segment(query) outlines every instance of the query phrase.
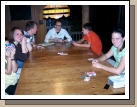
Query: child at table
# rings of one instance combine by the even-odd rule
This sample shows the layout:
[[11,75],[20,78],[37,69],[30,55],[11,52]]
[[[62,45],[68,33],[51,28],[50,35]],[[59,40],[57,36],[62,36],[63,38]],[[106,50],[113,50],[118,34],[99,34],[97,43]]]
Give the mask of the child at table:
[[[121,28],[118,27],[114,29],[112,33],[112,37],[111,40],[113,44],[113,45],[109,51],[105,54],[98,58],[92,61],[92,66],[98,68],[100,68],[107,71],[115,74],[120,75],[120,74],[125,72],[125,31]],[[115,65],[113,66],[115,67],[109,67],[104,65],[98,62],[103,61],[111,57],[111,56],[115,56],[114,57],[116,61]]]
[[[86,47],[91,48],[91,50],[99,56],[101,55],[102,51],[102,43],[99,37],[96,33],[92,31],[92,27],[90,23],[85,23],[82,29],[83,34],[84,34],[83,38],[79,40],[76,42],[72,42],[73,45],[80,47]],[[85,41],[85,40],[89,43],[87,44],[80,44]]]
[[[16,73],[18,66],[17,68],[17,64],[14,58],[14,57],[16,50],[15,48],[11,46],[8,48],[6,48],[6,45],[5,47],[5,90],[6,94],[13,95],[14,95],[14,93],[16,89],[18,79]],[[7,44],[9,44],[8,38],[5,37],[5,45]]]

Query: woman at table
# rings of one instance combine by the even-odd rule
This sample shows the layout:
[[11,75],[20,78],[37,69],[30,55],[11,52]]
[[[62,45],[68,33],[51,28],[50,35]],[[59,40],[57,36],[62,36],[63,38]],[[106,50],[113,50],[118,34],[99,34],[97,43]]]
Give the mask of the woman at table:
[[24,34],[22,29],[18,27],[13,27],[11,30],[9,37],[10,44],[11,43],[13,43],[14,44],[16,49],[15,58],[16,61],[18,66],[18,71],[16,73],[18,77],[18,79],[19,79],[21,72],[23,66],[25,61],[26,61],[29,56],[29,52],[26,45],[27,45],[26,37],[23,36]]
[[[14,58],[15,52],[16,54],[16,49],[13,47],[8,47],[8,49],[6,45],[5,50],[5,90],[6,94],[5,92],[6,96],[7,94],[12,95],[14,95],[14,91],[15,92],[18,80],[16,73],[17,69],[18,69],[17,64]],[[5,45],[9,44],[8,38],[6,36],[5,39]]]
[[13,27],[11,30],[9,37],[10,41],[11,44],[12,42],[15,46],[16,50],[15,58],[17,62],[18,68],[22,68],[24,64],[24,63],[27,59],[29,56],[29,52],[27,48],[27,46],[26,37],[23,36],[24,34],[22,29],[18,27]]
[[[97,68],[101,68],[102,69],[115,74],[120,75],[120,74],[125,72],[125,31],[121,28],[118,27],[114,29],[111,36],[112,36],[111,40],[113,45],[109,51],[105,54],[98,58],[93,60],[92,62],[92,66]],[[113,66],[115,67],[109,67],[102,64],[99,62],[106,60],[112,56],[114,56],[114,57],[116,61],[115,65]]]

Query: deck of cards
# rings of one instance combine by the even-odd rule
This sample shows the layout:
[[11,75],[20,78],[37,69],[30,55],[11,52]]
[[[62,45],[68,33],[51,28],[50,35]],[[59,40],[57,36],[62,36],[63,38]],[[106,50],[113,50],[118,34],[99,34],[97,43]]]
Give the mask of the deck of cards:
[[96,74],[93,70],[92,72],[87,72],[87,74],[89,77],[94,76],[96,76]]
[[90,79],[90,77],[86,77],[85,76],[84,81],[89,81]]
[[60,55],[69,55],[67,53],[59,52],[57,53]]

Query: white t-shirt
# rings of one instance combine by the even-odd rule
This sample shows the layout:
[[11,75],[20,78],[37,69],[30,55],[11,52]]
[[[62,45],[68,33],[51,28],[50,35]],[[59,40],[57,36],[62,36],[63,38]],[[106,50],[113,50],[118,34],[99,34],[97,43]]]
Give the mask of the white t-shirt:
[[58,38],[65,40],[64,39],[65,36],[69,42],[73,40],[72,39],[68,32],[67,33],[66,29],[61,28],[60,33],[59,31],[58,35],[55,29],[55,28],[53,28],[49,30],[45,37],[44,43],[45,42],[49,42],[49,39],[54,39],[55,37]]

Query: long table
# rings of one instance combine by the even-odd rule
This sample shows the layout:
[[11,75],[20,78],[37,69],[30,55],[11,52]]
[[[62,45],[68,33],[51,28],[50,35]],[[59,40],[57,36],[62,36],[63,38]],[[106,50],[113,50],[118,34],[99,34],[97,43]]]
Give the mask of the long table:
[[[45,46],[44,50],[33,49],[33,50],[34,51],[30,52],[30,56],[24,65],[18,83],[16,90],[15,95],[106,95],[117,94],[121,94],[125,93],[125,88],[114,89],[114,88],[110,86],[108,90],[104,89],[105,84],[107,84],[108,80],[108,76],[115,75],[104,70],[95,68],[91,66],[91,61],[86,60],[89,58],[97,58],[97,55],[93,53],[93,55],[86,54],[91,51],[89,48],[79,47],[74,46],[70,43],[56,43],[54,44],[49,46]],[[84,72],[89,72],[93,70],[96,74],[96,76],[90,78],[90,81],[86,81],[81,77],[86,73]],[[68,53],[68,55],[60,55],[56,53],[61,52]],[[100,63],[110,66],[111,66],[108,62],[104,61]]]

